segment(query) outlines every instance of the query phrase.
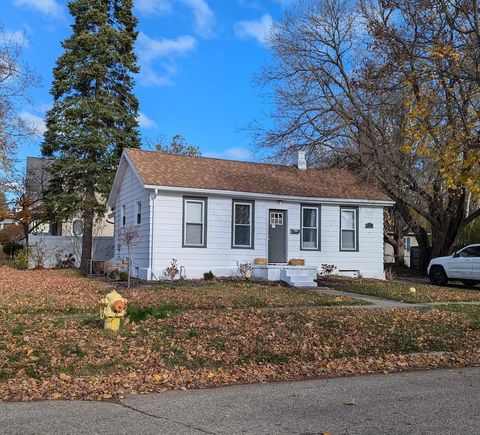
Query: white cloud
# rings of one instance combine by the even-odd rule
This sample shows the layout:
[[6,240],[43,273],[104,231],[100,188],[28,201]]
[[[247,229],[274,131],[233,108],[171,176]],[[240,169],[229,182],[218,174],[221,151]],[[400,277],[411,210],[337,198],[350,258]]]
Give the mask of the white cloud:
[[157,15],[164,14],[172,12],[174,2],[175,3],[180,4],[187,8],[194,15],[194,31],[205,37],[210,36],[213,30],[215,19],[214,13],[208,4],[206,0],[137,0],[135,6],[142,14]]
[[213,27],[215,20],[214,13],[205,0],[179,0],[183,5],[190,9],[194,15],[195,21],[195,31],[204,36],[208,36],[212,33]]
[[239,147],[229,148],[224,150],[220,152],[214,151],[205,153],[205,157],[211,157],[224,159],[243,160],[250,160],[252,156],[250,151],[248,149]]
[[177,39],[156,39],[148,37],[145,33],[140,32],[138,37],[139,59],[142,62],[149,62],[159,57],[184,54],[192,50],[196,44],[196,39],[188,35],[179,36]]
[[40,137],[43,136],[43,135],[46,130],[45,120],[41,117],[33,114],[29,112],[24,111],[19,114],[19,116],[28,126],[34,130],[36,135]]
[[170,12],[172,8],[171,1],[169,0],[136,0],[135,6],[141,13],[146,14],[161,14]]
[[[176,71],[176,66],[174,60],[177,56],[184,55],[193,50],[196,46],[196,39],[188,35],[184,35],[174,39],[156,39],[148,37],[145,33],[140,32],[138,38],[138,46],[137,50],[141,71],[140,81],[145,85],[161,86],[173,83],[171,79]],[[154,68],[154,62],[160,59],[162,60],[160,67],[162,70],[162,74],[158,74]]]
[[237,22],[235,25],[235,32],[238,37],[244,39],[253,38],[257,40],[260,44],[266,44],[271,33],[273,24],[273,18],[268,14],[264,14],[259,20],[243,21]]
[[137,119],[138,122],[140,127],[146,129],[153,128],[157,126],[156,122],[148,117],[147,115],[141,112],[139,112],[139,115]]
[[37,10],[45,15],[55,17],[59,17],[63,15],[63,11],[62,6],[58,4],[56,0],[13,0],[14,4],[21,7],[24,6],[32,8]]

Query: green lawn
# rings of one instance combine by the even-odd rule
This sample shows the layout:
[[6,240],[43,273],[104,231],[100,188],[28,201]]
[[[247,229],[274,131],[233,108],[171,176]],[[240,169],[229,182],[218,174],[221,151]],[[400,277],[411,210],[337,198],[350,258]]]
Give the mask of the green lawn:
[[466,290],[448,287],[443,287],[423,284],[405,283],[393,281],[385,281],[370,279],[334,277],[326,277],[322,279],[321,284],[341,291],[351,292],[411,303],[459,302],[480,302],[480,291],[470,290]]
[[[344,307],[355,303],[347,297],[339,298],[281,286],[240,282],[188,282],[177,284],[142,285],[128,291],[119,284],[83,278],[73,272],[41,270],[24,272],[2,267],[0,271],[0,355],[0,400],[77,399],[116,400],[129,393],[139,393],[178,388],[208,387],[241,383],[296,379],[475,364],[480,363],[480,325],[477,314],[436,309],[425,313],[414,310],[371,310],[360,307]],[[128,315],[117,334],[105,331],[98,315],[98,299],[114,287],[129,299]]]

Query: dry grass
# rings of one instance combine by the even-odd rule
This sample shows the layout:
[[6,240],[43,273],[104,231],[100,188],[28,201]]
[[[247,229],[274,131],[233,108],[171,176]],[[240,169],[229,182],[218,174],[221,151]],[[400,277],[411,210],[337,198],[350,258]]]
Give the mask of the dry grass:
[[[460,313],[436,310],[426,313],[410,310],[368,310],[340,307],[353,302],[346,298],[334,298],[277,286],[232,283],[178,286],[142,286],[130,291],[130,317],[117,335],[103,330],[97,311],[97,298],[111,289],[110,284],[82,278],[72,271],[20,271],[4,268],[0,270],[0,296],[3,300],[0,316],[0,400],[65,399],[117,399],[129,393],[289,379],[472,364],[480,362],[480,325],[477,318]],[[323,309],[325,305],[341,305],[335,309]],[[444,351],[448,354],[428,354],[433,351]]]
[[[444,287],[429,285],[376,280],[372,279],[368,279],[336,277],[323,277],[321,284],[339,290],[369,295],[411,303],[454,302],[480,302],[480,291],[472,290],[466,290],[449,287]],[[415,288],[415,292],[410,291],[411,287]]]

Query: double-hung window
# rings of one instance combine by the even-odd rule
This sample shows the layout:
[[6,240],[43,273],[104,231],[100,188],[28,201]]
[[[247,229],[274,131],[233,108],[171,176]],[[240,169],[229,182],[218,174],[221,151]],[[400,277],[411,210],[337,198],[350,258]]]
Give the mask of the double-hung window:
[[199,247],[201,248],[206,247],[207,203],[207,198],[188,197],[184,197],[184,208],[183,206],[184,213],[183,219],[184,223],[183,234],[183,247]]
[[340,251],[358,251],[358,209],[350,207],[348,208],[340,208]]
[[142,204],[139,200],[139,202],[137,202],[136,211],[136,223],[137,225],[141,225],[142,217]]
[[311,205],[302,205],[301,210],[301,250],[320,250],[320,207]]
[[233,207],[232,230],[232,248],[254,249],[254,201],[239,201],[233,200]]
[[121,223],[122,227],[125,227],[126,225],[126,205],[122,205],[121,208]]

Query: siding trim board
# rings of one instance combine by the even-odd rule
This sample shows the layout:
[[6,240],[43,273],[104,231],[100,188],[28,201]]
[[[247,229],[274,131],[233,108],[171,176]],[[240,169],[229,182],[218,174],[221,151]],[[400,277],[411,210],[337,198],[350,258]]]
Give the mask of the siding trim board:
[[204,189],[179,187],[148,185],[144,185],[144,189],[155,189],[167,193],[198,193],[201,195],[209,194],[221,196],[253,198],[256,200],[275,200],[295,202],[306,202],[310,201],[318,203],[324,203],[334,205],[356,206],[360,204],[368,206],[368,205],[376,207],[381,206],[392,206],[396,203],[393,201],[385,201],[361,199],[324,198],[318,197],[290,196],[288,195],[268,194],[252,192],[232,191],[209,189]]

